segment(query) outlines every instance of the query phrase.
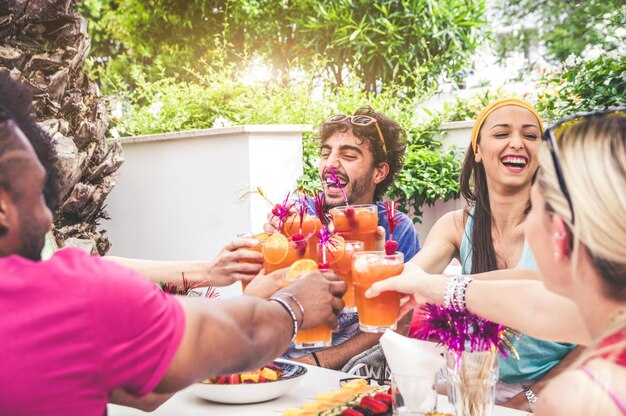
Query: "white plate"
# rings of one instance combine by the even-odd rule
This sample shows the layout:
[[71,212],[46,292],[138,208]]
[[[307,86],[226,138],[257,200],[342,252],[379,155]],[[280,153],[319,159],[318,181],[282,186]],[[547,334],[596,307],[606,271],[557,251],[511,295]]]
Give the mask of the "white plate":
[[306,368],[297,364],[289,362],[275,361],[274,364],[280,367],[283,371],[283,375],[277,381],[269,381],[257,383],[231,384],[216,384],[196,383],[191,386],[191,391],[198,396],[203,399],[215,402],[231,404],[246,404],[267,401],[278,397],[284,394],[296,386],[307,372]]

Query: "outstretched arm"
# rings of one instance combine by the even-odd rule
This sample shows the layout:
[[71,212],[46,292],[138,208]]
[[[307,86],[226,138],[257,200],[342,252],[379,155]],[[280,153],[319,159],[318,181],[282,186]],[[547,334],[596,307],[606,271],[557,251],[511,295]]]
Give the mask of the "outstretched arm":
[[147,277],[155,283],[166,282],[183,285],[183,276],[188,283],[199,286],[227,286],[237,281],[250,281],[262,269],[262,253],[250,250],[245,250],[246,247],[255,247],[259,242],[253,239],[237,238],[225,246],[215,260],[211,261],[161,261],[134,259],[111,256],[102,257],[105,259],[130,268]]
[[[466,299],[467,308],[474,313],[487,319],[506,325],[526,334],[540,339],[588,345],[591,339],[577,307],[571,300],[548,291],[540,281],[532,280],[492,280],[504,274],[510,278],[523,276],[524,270],[508,270],[485,273],[474,276],[479,278],[467,286]],[[370,298],[384,291],[393,290],[409,295],[409,301],[403,307],[401,313],[425,303],[443,304],[444,293],[449,277],[430,275],[415,266],[405,265],[405,270],[401,275],[373,284],[371,289],[365,294]]]
[[[293,329],[292,316],[277,302],[270,302],[252,297],[244,297],[225,301],[207,302],[202,299],[178,298],[183,306],[186,320],[184,337],[165,376],[154,391],[158,393],[172,392],[199,380],[218,374],[226,374],[248,370],[264,365],[285,351],[289,344]],[[330,282],[321,275],[317,274],[303,279],[278,292],[289,293],[299,300],[305,311],[302,327],[306,329],[326,322],[336,327],[336,314],[343,309],[344,303],[340,298],[347,287],[343,282]],[[298,306],[292,303],[292,307],[300,320],[301,316]],[[285,301],[290,301],[289,296],[284,296]]]
[[444,215],[434,224],[427,237],[420,251],[411,259],[411,263],[419,267],[429,273],[442,273],[454,257],[458,255],[458,248],[463,230],[463,210],[458,210]]

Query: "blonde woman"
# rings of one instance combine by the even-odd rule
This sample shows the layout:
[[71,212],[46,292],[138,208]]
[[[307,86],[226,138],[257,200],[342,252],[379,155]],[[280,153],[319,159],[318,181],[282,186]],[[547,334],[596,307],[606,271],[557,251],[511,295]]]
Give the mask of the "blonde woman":
[[[626,415],[626,243],[626,112],[626,107],[612,110],[578,115],[567,118],[548,129],[544,135],[546,142],[538,154],[540,167],[536,183],[531,191],[532,208],[526,223],[526,235],[537,262],[543,281],[472,281],[459,284],[456,278],[436,279],[411,266],[402,275],[374,285],[367,296],[374,296],[381,291],[394,290],[411,295],[405,309],[422,302],[443,303],[446,286],[456,284],[465,295],[465,308],[486,318],[497,321],[534,336],[546,339],[586,344],[591,346],[581,359],[547,385],[537,402],[536,415],[558,416],[563,415]],[[500,271],[491,273],[491,277],[502,277],[509,274]],[[514,273],[519,277],[528,273],[522,270]]]
[[[530,205],[530,187],[538,166],[537,151],[540,146],[543,127],[540,115],[532,105],[525,101],[513,98],[506,98],[492,102],[484,108],[478,116],[472,130],[471,141],[464,160],[460,180],[461,191],[470,207],[446,214],[434,225],[421,250],[411,262],[429,273],[441,273],[452,258],[459,258],[463,274],[475,274],[504,269],[536,269],[535,261],[524,236],[523,225],[527,217]],[[510,357],[500,361],[500,382],[497,389],[496,403],[525,410],[529,407],[526,390],[538,395],[547,380],[558,372],[558,367],[562,359],[573,360],[576,354],[569,354],[574,345],[548,342],[523,336],[515,342],[520,358]]]

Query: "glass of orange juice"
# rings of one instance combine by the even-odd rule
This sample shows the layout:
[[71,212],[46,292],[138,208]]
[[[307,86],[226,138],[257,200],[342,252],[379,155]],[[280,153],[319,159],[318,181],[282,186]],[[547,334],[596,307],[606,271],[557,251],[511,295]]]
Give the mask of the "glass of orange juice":
[[384,292],[373,298],[366,298],[364,293],[373,283],[402,273],[404,266],[404,255],[400,252],[388,256],[384,251],[366,251],[353,254],[353,281],[355,292],[355,299],[358,312],[360,329],[365,332],[384,332],[387,328],[396,329],[396,322],[400,307],[400,293],[391,291]]
[[299,214],[295,214],[285,220],[281,227],[281,232],[290,239],[293,235],[301,232],[302,236],[308,239],[308,247],[311,255],[315,254],[316,247],[319,242],[318,231],[322,229],[322,224],[319,218],[315,215],[305,214],[301,225],[300,221]]
[[[265,242],[269,237],[269,234],[265,232],[255,234],[249,233],[238,234],[237,237],[241,238],[252,239],[258,240],[259,244],[255,246],[238,248],[238,250],[246,250],[253,251],[261,253],[262,251],[262,247]],[[241,281],[242,287],[242,291],[246,291],[245,290],[249,282]],[[247,263],[244,259],[239,261],[243,263]]]
[[[352,261],[353,253],[364,251],[364,244],[362,241],[350,240],[345,242],[341,236],[334,236],[330,244],[325,247],[326,253],[326,261],[334,273],[347,285],[347,289],[342,298],[345,304],[344,311],[349,311],[353,312],[357,310],[355,302],[353,279]],[[322,250],[321,244],[317,244],[318,258],[318,262],[323,263]]]
[[262,246],[261,251],[263,255],[263,266],[266,273],[270,273],[276,270],[291,266],[296,260],[303,259],[308,257],[308,246],[305,240],[296,242],[290,241],[287,237],[280,233],[276,232],[270,236]]
[[[300,329],[297,333],[294,342],[296,349],[328,347],[332,345],[332,329],[328,324],[324,323],[314,328],[304,330]],[[313,272],[318,272],[317,262],[310,259],[304,259],[293,264],[287,272],[283,281],[283,285],[286,286],[304,277]],[[324,274],[333,273],[329,271],[323,271]]]
[[365,205],[360,205],[342,206],[330,209],[330,213],[336,230],[346,240],[352,240],[363,241],[365,250],[376,250],[376,232],[378,224],[378,207],[374,204],[367,204]]

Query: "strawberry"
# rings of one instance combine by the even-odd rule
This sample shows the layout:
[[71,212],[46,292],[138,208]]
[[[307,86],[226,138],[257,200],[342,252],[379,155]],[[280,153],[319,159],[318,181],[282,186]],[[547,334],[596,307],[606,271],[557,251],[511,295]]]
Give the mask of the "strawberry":
[[294,241],[296,249],[298,250],[298,254],[301,256],[304,256],[307,246],[307,241],[305,240],[302,240],[298,241]]
[[370,396],[366,396],[362,398],[362,399],[359,405],[364,408],[371,410],[374,415],[384,414],[388,411],[389,407],[386,403],[380,401]]
[[374,414],[374,413],[371,409],[364,407],[359,406],[355,406],[353,409],[360,413],[363,416],[373,416]]
[[232,374],[228,376],[227,375],[228,381],[227,385],[228,384],[240,384],[240,375],[238,374]]
[[398,243],[396,241],[392,240],[388,240],[385,244],[385,249],[386,255],[392,255],[396,253],[398,247]]
[[392,398],[391,394],[383,393],[376,393],[373,398],[384,403],[388,405],[389,406],[391,406],[392,402]]
[[341,413],[341,416],[363,416],[363,413],[362,413],[357,410],[350,408],[346,409]]
[[329,270],[330,268],[330,266],[328,262],[324,263],[318,263],[318,269],[321,270]]
[[295,233],[297,234],[293,234],[292,239],[292,241],[296,242],[304,240],[304,235],[300,233]]
[[352,207],[347,207],[344,212],[347,218],[353,218],[355,215],[355,209]]
[[271,211],[274,216],[279,217],[281,213],[281,208],[283,207],[279,204],[276,204],[272,210],[273,211]]
[[228,376],[219,376],[218,375],[216,384],[228,384]]

